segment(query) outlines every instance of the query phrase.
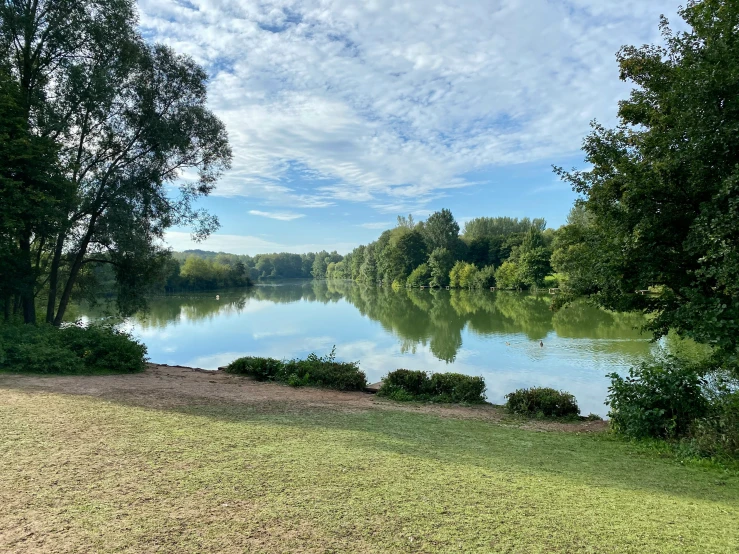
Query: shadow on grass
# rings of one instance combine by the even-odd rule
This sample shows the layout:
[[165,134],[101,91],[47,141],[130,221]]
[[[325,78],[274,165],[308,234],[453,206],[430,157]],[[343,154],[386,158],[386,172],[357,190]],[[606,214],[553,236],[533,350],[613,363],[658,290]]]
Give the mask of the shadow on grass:
[[86,394],[72,394],[5,383],[1,386],[30,394],[41,392],[68,396],[84,396],[155,413],[176,414],[239,425],[283,426],[308,432],[325,430],[345,431],[338,442],[333,436],[332,444],[350,449],[373,449],[381,452],[450,464],[462,464],[492,471],[508,470],[556,476],[589,486],[650,491],[668,495],[739,504],[739,471],[723,471],[713,467],[684,466],[673,459],[661,459],[655,454],[641,452],[630,444],[599,434],[580,434],[569,432],[543,432],[502,425],[498,423],[471,419],[460,419],[388,409],[370,409],[353,411],[274,400],[244,404],[225,402],[210,398],[192,397],[192,403],[152,407],[141,395],[127,399],[125,390],[106,393],[92,390]]

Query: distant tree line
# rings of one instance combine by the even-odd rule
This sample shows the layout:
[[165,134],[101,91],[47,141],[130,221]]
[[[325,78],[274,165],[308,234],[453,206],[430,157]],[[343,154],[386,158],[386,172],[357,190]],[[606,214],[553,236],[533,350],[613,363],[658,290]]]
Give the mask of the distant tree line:
[[424,286],[474,289],[494,286],[513,289],[545,286],[552,269],[550,262],[555,231],[546,227],[545,219],[498,217],[480,217],[467,222],[462,232],[450,210],[444,209],[434,213],[425,221],[415,222],[412,217],[399,216],[397,226],[382,233],[376,241],[358,247],[327,270],[327,278],[341,278],[367,282],[383,281],[398,286]]

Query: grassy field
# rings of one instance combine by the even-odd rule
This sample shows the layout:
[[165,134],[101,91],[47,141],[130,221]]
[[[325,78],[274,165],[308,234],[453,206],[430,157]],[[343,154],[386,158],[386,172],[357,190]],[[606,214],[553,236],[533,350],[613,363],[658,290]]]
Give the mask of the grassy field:
[[190,406],[150,407],[91,396],[80,396],[30,389],[0,387],[0,552],[518,552],[525,553],[624,552],[739,552],[739,477],[736,472],[682,465],[673,459],[662,459],[601,435],[535,431],[490,422],[392,410],[352,410],[273,403],[269,406],[199,401]]

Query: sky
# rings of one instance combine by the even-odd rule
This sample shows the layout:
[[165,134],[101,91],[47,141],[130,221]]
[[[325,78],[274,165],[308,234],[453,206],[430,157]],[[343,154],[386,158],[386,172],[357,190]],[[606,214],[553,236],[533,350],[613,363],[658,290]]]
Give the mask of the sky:
[[201,206],[218,216],[222,227],[204,243],[193,243],[187,228],[168,231],[167,242],[176,250],[195,248],[245,254],[334,250],[345,253],[394,226],[397,215],[411,213],[417,221],[442,208],[450,208],[460,225],[478,216],[545,217],[551,228],[563,224],[576,195],[552,173],[552,166],[586,168],[580,148],[593,120],[614,126],[618,101],[627,97],[631,86],[619,80],[615,54],[622,45],[660,42],[658,24],[661,13],[677,24],[677,0],[139,0],[141,30],[148,40],[164,43],[200,62],[209,74],[209,106],[226,124],[233,151],[233,165]]

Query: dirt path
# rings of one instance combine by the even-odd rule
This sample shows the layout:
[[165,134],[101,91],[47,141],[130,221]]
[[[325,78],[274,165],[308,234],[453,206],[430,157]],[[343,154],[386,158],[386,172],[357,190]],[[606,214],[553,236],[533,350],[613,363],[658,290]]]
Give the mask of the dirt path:
[[274,383],[258,382],[246,377],[228,374],[221,371],[210,371],[186,367],[149,364],[147,370],[139,374],[95,376],[34,376],[19,374],[0,374],[0,388],[44,391],[42,392],[92,396],[154,408],[173,408],[185,405],[222,403],[247,405],[256,409],[290,411],[310,409],[328,409],[358,412],[369,410],[394,410],[432,414],[444,417],[495,421],[543,431],[597,432],[607,429],[607,422],[585,422],[567,423],[536,421],[523,421],[512,419],[500,408],[492,405],[466,406],[394,402],[364,392],[343,392],[313,388],[296,388]]

